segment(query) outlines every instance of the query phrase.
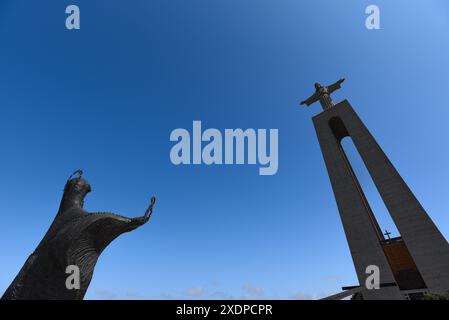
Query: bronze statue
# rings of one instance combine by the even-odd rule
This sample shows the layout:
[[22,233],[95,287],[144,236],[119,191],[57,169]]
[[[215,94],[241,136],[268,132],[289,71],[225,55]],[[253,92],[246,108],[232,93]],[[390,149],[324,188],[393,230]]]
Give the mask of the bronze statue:
[[[16,277],[3,295],[2,299],[59,299],[82,300],[90,283],[97,260],[102,251],[116,238],[123,233],[131,231],[146,223],[151,216],[155,198],[151,197],[151,203],[143,216],[136,218],[129,218],[111,213],[89,213],[83,209],[85,195],[91,191],[91,187],[87,181],[82,178],[82,171],[78,169],[68,180],[65,186],[58,213],[46,234],[36,249],[29,257]],[[79,268],[80,282],[79,289],[69,289],[66,284],[68,266],[75,266]]]
[[314,94],[305,100],[300,103],[302,105],[306,104],[308,106],[319,100],[323,110],[329,109],[334,106],[334,104],[330,95],[332,93],[337,90],[341,88],[341,83],[343,83],[345,79],[343,78],[332,84],[328,86],[323,86],[319,83],[315,83],[315,88],[316,90]]

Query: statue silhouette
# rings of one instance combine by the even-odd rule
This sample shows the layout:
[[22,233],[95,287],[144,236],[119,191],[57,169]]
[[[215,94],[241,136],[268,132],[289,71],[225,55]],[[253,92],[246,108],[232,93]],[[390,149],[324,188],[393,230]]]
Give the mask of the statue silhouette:
[[[68,180],[65,186],[58,213],[46,234],[35,250],[29,257],[20,271],[6,291],[2,298],[11,300],[20,299],[65,299],[82,300],[90,283],[97,260],[102,251],[116,238],[122,234],[133,230],[146,223],[151,216],[155,198],[151,197],[151,203],[143,216],[136,218],[128,218],[108,212],[90,213],[84,210],[84,198],[91,190],[89,183],[82,176],[82,171],[78,169]],[[67,266],[74,266],[79,268],[80,282],[79,289],[67,289],[66,280],[71,275],[66,273]]]
[[315,83],[315,93],[307,99],[301,102],[300,104],[309,106],[315,102],[319,101],[324,111],[325,110],[329,109],[334,106],[334,104],[330,95],[332,93],[337,90],[341,88],[341,84],[346,80],[343,78],[332,84],[328,86],[323,86],[319,83]]

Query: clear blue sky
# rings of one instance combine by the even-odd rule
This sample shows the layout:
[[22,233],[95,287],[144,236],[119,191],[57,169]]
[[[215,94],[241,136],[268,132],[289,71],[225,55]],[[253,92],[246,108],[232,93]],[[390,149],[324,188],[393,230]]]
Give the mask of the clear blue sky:
[[[347,79],[335,100],[347,97],[445,236],[449,237],[448,169],[449,63],[449,3],[444,1],[225,0],[44,1],[0,0],[0,165],[2,169],[0,189],[0,292],[4,291],[47,230],[56,213],[66,178],[76,169],[82,168],[94,191],[85,200],[88,211],[109,211],[130,216],[142,215],[153,193],[158,199],[152,219],[147,225],[112,242],[99,259],[87,298],[301,298],[315,298],[339,291],[341,286],[357,284],[355,273],[311,119],[320,109],[319,105],[306,110],[296,106],[313,91],[314,81],[329,83],[343,76]],[[201,120],[206,128],[279,128],[279,170],[275,176],[259,176],[256,166],[173,166],[169,160],[170,132],[176,128],[191,128],[192,120]],[[65,30],[65,7],[71,3],[81,6],[81,31]],[[365,7],[370,4],[380,5],[382,30],[369,31],[365,28]],[[384,228],[395,230],[383,216],[380,203],[374,199],[373,206]],[[359,174],[368,194],[373,193],[367,176]]]

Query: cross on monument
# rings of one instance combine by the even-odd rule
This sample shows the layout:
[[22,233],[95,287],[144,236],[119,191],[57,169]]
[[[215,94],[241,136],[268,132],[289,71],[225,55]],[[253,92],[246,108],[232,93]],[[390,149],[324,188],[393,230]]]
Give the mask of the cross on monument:
[[306,104],[308,106],[318,101],[319,101],[324,111],[325,110],[329,109],[334,106],[334,104],[330,95],[332,93],[337,90],[341,88],[341,84],[346,80],[343,78],[332,84],[328,86],[323,86],[319,83],[315,83],[315,93],[307,99],[299,103],[302,105]]

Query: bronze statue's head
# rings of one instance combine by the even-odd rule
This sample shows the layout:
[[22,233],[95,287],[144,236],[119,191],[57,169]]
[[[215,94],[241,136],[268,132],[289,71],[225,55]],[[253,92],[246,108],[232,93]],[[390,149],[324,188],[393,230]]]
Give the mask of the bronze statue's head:
[[81,170],[77,170],[75,173],[70,176],[65,185],[64,190],[63,198],[61,202],[60,210],[64,210],[74,206],[83,207],[84,203],[84,199],[87,194],[92,191],[91,187],[87,180],[83,179]]
[[318,82],[314,84],[316,90],[318,90],[322,87],[320,83],[318,83]]
[[91,187],[87,180],[84,179],[80,177],[81,178],[75,178],[67,181],[67,182],[64,189],[64,193],[75,195],[82,195],[83,198],[87,193],[88,193],[92,191]]

